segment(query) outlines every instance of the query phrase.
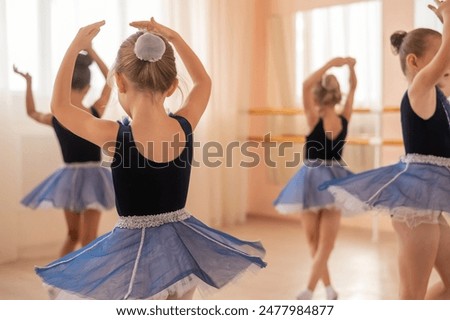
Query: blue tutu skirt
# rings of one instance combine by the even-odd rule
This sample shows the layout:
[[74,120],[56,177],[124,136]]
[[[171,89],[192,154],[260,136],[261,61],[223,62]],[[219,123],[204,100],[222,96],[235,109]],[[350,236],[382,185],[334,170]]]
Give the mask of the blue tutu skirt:
[[88,245],[59,259],[45,267],[36,268],[36,272],[50,288],[52,299],[106,299],[110,300],[129,299],[165,299],[169,296],[180,297],[195,288],[201,289],[220,288],[232,281],[251,267],[263,268],[267,265],[262,259],[266,252],[260,242],[245,242],[207,226],[182,209],[174,212],[151,216],[120,217],[119,222],[112,231],[100,237]]
[[336,201],[347,214],[352,215],[358,214],[368,211],[375,211],[388,213],[394,219],[404,222],[410,227],[414,227],[422,223],[439,223],[439,218],[442,213],[450,213],[450,159],[432,156],[411,154],[402,157],[400,162],[394,165],[382,167],[345,178],[327,182],[322,185],[322,189],[327,188],[335,197]]
[[101,167],[99,162],[89,162],[85,163],[79,163],[67,164],[52,174],[21,200],[21,204],[34,209],[48,207],[65,209],[74,212],[81,212],[87,209],[95,209],[102,210],[114,208],[115,202],[115,198],[111,172],[109,168]]
[[308,160],[304,164],[302,168],[293,176],[281,192],[278,197],[274,202],[275,209],[283,214],[296,213],[307,210],[310,211],[318,211],[325,208],[333,208],[335,200],[331,194],[327,191],[319,190],[319,186],[326,181],[333,179],[345,177],[353,174],[344,167],[342,163],[335,161],[330,161],[316,160],[312,161]]

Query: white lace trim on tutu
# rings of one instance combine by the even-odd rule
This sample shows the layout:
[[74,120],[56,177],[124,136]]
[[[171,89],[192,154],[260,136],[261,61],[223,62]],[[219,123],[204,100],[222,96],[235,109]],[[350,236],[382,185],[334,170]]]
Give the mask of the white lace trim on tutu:
[[167,223],[178,222],[188,218],[192,215],[183,208],[172,212],[164,213],[155,215],[133,216],[120,216],[116,227],[120,228],[129,229],[137,229],[144,228],[157,227]]
[[280,213],[284,215],[292,214],[297,213],[302,213],[311,212],[318,213],[322,210],[330,210],[335,209],[340,210],[340,209],[337,205],[333,204],[304,208],[303,204],[299,203],[295,204],[284,204],[283,203],[275,205],[275,209]]
[[441,210],[423,209],[407,207],[397,207],[391,208],[383,206],[374,206],[362,201],[342,188],[331,186],[329,189],[331,193],[335,196],[336,201],[346,216],[353,216],[371,211],[376,211],[374,212],[389,214],[393,220],[399,221],[405,223],[408,227],[413,228],[423,223],[437,224],[440,223],[439,217],[443,214],[450,215],[450,213]]
[[34,209],[61,209],[68,210],[72,212],[80,214],[84,214],[86,210],[89,210],[106,211],[111,209],[115,206],[110,206],[106,207],[100,203],[96,202],[90,203],[84,207],[81,211],[76,209],[73,207],[66,207],[56,206],[53,201],[49,200],[44,200],[46,201],[42,201],[36,206],[28,206]]
[[445,167],[450,167],[450,158],[441,157],[429,155],[415,154],[408,154],[406,155],[401,157],[401,161],[404,163],[417,163],[430,164]]
[[91,161],[89,162],[78,162],[68,163],[64,163],[63,167],[68,168],[92,168],[99,167],[101,166],[101,162]]

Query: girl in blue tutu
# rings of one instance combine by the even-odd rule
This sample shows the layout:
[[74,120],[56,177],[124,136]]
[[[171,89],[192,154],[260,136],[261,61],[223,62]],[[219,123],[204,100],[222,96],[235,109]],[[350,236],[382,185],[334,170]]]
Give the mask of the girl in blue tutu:
[[[352,114],[354,95],[356,89],[357,81],[354,68],[356,61],[351,58],[334,58],[305,80],[303,84],[303,96],[305,113],[310,132],[306,138],[304,166],[291,179],[273,204],[280,213],[290,213],[301,212],[301,221],[305,231],[313,260],[311,271],[306,289],[296,297],[302,300],[312,299],[313,293],[320,278],[325,286],[328,299],[337,299],[337,294],[331,284],[327,263],[336,239],[340,222],[340,211],[335,207],[333,197],[329,192],[319,191],[318,186],[325,181],[336,178],[345,177],[351,174],[345,167],[342,157],[342,152],[345,142],[348,124]],[[340,87],[335,76],[326,72],[333,67],[341,67],[346,65],[349,67],[349,90],[342,113],[338,114],[335,109],[336,105],[340,103],[342,98]]]
[[[433,30],[421,28],[408,32],[396,32],[391,37],[391,44],[400,57],[401,68],[409,83],[408,88],[401,102],[401,120],[406,155],[397,164],[377,169],[325,184],[347,210],[358,213],[368,210],[383,211],[391,214],[393,227],[398,237],[399,243],[400,299],[450,299],[450,228],[443,215],[450,212],[450,106],[446,98],[450,93],[450,80],[449,76],[450,62],[450,2],[437,2],[437,7],[430,7],[444,23],[443,35]],[[427,292],[429,277],[434,266],[443,280]]]
[[[110,169],[100,166],[101,156],[101,151],[99,147],[75,135],[69,131],[50,113],[44,113],[36,111],[32,91],[32,78],[30,74],[20,72],[14,65],[14,71],[26,79],[27,86],[26,93],[26,107],[28,116],[40,123],[52,126],[58,138],[65,165],[52,174],[21,200],[22,204],[33,209],[45,207],[52,207],[64,210],[68,231],[66,239],[60,253],[60,257],[73,251],[79,242],[83,246],[89,243],[96,238],[101,212],[106,209],[114,208],[114,194]],[[93,48],[89,45],[86,50],[86,54],[79,53],[75,63],[74,73],[69,88],[71,88],[71,101],[79,109],[90,113],[96,117],[101,117],[109,100],[111,89],[105,84],[101,96],[89,109],[84,107],[83,100],[90,88],[90,71],[89,66],[94,60],[106,79],[108,72],[108,68]]]
[[[120,48],[112,71],[117,85],[119,102],[133,122],[119,123],[99,119],[72,105],[68,88],[76,56],[98,33],[104,21],[81,28],[66,53],[56,79],[53,93],[52,110],[59,121],[75,133],[99,146],[107,148],[113,158],[112,169],[119,220],[114,229],[88,245],[42,268],[37,268],[36,272],[51,289],[51,293],[55,299],[71,298],[88,299],[191,299],[196,288],[221,288],[251,267],[263,268],[266,264],[262,259],[265,252],[260,242],[246,242],[206,226],[190,214],[185,207],[188,190],[193,152],[193,130],[197,125],[208,103],[211,89],[211,81],[200,60],[178,33],[152,20],[131,23],[140,30],[124,41]],[[177,88],[178,83],[174,52],[175,47],[193,82],[193,87],[180,110],[175,114],[166,115],[164,102]]]

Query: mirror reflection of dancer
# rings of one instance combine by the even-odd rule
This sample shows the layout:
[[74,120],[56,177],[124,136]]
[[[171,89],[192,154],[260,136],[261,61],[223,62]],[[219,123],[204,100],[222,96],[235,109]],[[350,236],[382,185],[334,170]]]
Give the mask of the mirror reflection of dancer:
[[[296,298],[303,300],[312,299],[313,293],[320,278],[326,289],[327,299],[337,299],[337,294],[331,284],[327,263],[335,242],[339,228],[341,213],[334,205],[334,199],[328,191],[319,191],[318,186],[328,180],[347,176],[351,173],[343,167],[342,152],[345,142],[348,124],[352,114],[354,95],[357,83],[354,67],[356,62],[353,58],[334,58],[305,80],[303,84],[303,96],[305,113],[310,130],[310,134],[306,137],[304,166],[291,179],[273,204],[280,213],[290,213],[301,212],[301,221],[305,231],[313,260],[307,287]],[[349,66],[349,92],[342,113],[338,114],[335,109],[342,99],[339,83],[334,75],[326,73],[331,67],[343,67],[345,65]]]
[[[119,222],[113,230],[85,247],[42,268],[37,268],[38,275],[50,286],[54,298],[117,299],[191,299],[196,288],[221,288],[251,267],[262,268],[266,265],[262,258],[265,252],[260,242],[246,242],[208,227],[192,216],[185,210],[193,152],[193,130],[197,125],[208,103],[211,90],[211,81],[200,60],[177,32],[152,21],[135,22],[131,25],[145,31],[135,33],[123,42],[119,50],[113,71],[118,89],[119,102],[132,120],[131,124],[100,120],[72,105],[67,85],[73,71],[73,64],[77,53],[98,34],[104,21],[81,28],[66,53],[56,78],[52,104],[52,109],[58,119],[69,129],[100,146],[108,145],[114,140],[112,172],[119,216]],[[165,99],[174,93],[178,85],[174,48],[178,53],[193,82],[193,86],[182,108],[174,115],[167,115],[164,106]]]
[[[444,23],[443,34],[430,29],[420,28],[408,32],[400,31],[391,35],[391,44],[400,57],[401,66],[409,84],[401,102],[401,114],[403,137],[406,155],[397,164],[372,170],[347,178],[328,183],[329,189],[346,208],[358,211],[369,210],[386,211],[392,216],[392,224],[399,241],[400,299],[450,299],[450,228],[442,214],[450,212],[450,106],[444,93],[450,94],[450,54],[450,2],[437,2],[438,8],[431,7]],[[434,266],[442,280],[427,291],[429,279]]]
[[[100,148],[68,131],[51,113],[43,113],[36,110],[32,90],[32,78],[30,74],[21,72],[14,66],[14,72],[25,78],[27,83],[26,94],[26,107],[28,116],[38,122],[47,125],[52,126],[58,138],[65,165],[46,179],[21,200],[22,204],[30,208],[49,207],[60,208],[64,210],[68,231],[66,239],[60,253],[60,257],[74,251],[78,243],[84,246],[96,238],[101,214],[101,210],[114,208],[114,195],[111,170],[100,166],[101,156]],[[69,86],[71,90],[71,101],[78,109],[87,111],[96,117],[102,117],[111,92],[109,86],[105,84],[100,98],[88,109],[83,106],[83,100],[90,88],[90,81],[91,75],[89,66],[94,60],[106,79],[108,74],[108,68],[90,45],[86,49],[87,54],[79,54],[76,59],[73,77]]]

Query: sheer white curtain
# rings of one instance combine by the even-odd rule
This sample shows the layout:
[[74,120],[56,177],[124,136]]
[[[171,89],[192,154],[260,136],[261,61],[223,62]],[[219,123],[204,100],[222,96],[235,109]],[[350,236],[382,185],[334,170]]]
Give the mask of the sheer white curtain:
[[[247,202],[247,174],[245,168],[240,167],[241,154],[237,147],[230,148],[240,142],[244,141],[247,135],[247,111],[249,103],[251,67],[252,17],[255,0],[218,0],[214,1],[202,0],[189,1],[173,0],[169,2],[171,6],[171,23],[194,47],[204,63],[213,81],[213,90],[208,108],[195,133],[195,139],[201,146],[195,150],[195,159],[201,164],[193,172],[188,206],[192,211],[206,222],[212,225],[232,224],[244,220]],[[222,163],[217,167],[210,167],[203,161],[207,155],[216,152],[216,147],[207,148],[210,141],[221,144],[223,153],[214,158],[208,158],[211,163]]]
[[[378,110],[381,106],[381,78],[382,52],[381,1],[375,0],[316,9],[306,12],[298,13],[296,18],[297,28],[297,83],[301,84],[304,78],[320,67],[327,61],[336,56],[351,56],[357,59],[356,71],[358,78],[358,87],[355,97],[355,106],[369,107]],[[339,77],[343,91],[346,92],[348,87],[347,69],[337,69],[332,71]],[[297,99],[301,97],[300,86],[298,84]]]
[[[269,30],[269,79],[270,83],[268,97],[270,105],[287,107],[302,106],[302,81],[310,74],[332,58],[338,56],[351,56],[357,59],[358,88],[355,98],[355,105],[377,109],[381,108],[381,80],[382,52],[381,1],[373,0],[341,5],[323,7],[298,13],[294,15],[274,16],[270,19]],[[346,69],[337,69],[332,71],[339,78],[343,92],[347,91],[348,85],[348,74]]]

